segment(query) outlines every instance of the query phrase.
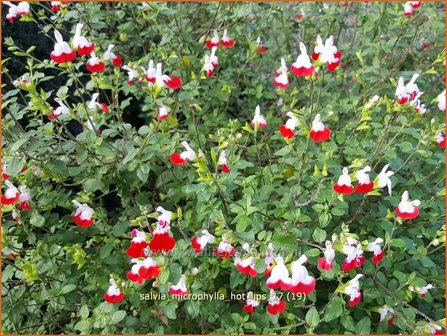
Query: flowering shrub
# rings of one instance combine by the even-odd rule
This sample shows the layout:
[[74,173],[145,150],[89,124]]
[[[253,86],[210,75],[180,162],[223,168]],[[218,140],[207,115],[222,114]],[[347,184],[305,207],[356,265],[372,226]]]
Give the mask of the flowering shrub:
[[445,202],[445,176],[444,3],[195,3],[50,3],[4,3],[3,108],[2,198],[3,328],[6,333],[362,333],[443,333],[445,325]]

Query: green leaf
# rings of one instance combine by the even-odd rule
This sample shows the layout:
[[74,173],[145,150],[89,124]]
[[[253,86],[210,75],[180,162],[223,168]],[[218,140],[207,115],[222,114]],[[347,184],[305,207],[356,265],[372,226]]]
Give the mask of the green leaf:
[[316,327],[320,323],[320,319],[319,314],[316,308],[313,305],[306,314],[305,319],[305,320],[308,325],[312,327]]
[[111,318],[110,324],[116,324],[123,320],[124,319],[126,315],[126,311],[121,310],[117,310],[119,311],[114,312]]
[[130,150],[127,155],[124,159],[122,163],[125,164],[132,160],[135,157],[139,150],[138,148],[134,148]]
[[314,232],[313,232],[312,236],[315,241],[319,243],[323,242],[326,238],[327,235],[325,231],[319,228],[315,228]]
[[406,247],[406,242],[402,239],[396,238],[391,241],[391,246],[396,247],[402,248]]
[[77,286],[73,284],[69,284],[69,285],[64,286],[61,291],[61,294],[65,294],[70,292],[74,290]]
[[28,142],[28,138],[27,137],[23,137],[25,138],[22,138],[18,140],[12,145],[10,149],[12,153],[13,152],[16,152],[21,146],[27,142]]
[[358,334],[370,334],[371,328],[371,321],[369,317],[364,317],[356,324],[355,328],[355,332]]
[[336,299],[334,299],[334,301],[329,304],[325,312],[324,319],[324,321],[328,322],[342,315],[343,311],[342,310],[342,305],[340,301]]

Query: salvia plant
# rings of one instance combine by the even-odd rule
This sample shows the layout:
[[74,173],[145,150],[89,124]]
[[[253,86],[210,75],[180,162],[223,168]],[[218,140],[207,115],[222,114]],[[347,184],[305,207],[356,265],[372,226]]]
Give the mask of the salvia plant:
[[265,3],[59,2],[3,2],[2,112],[2,324],[4,333],[162,334],[239,333],[270,334],[311,333],[340,334],[350,333],[443,334],[445,329],[445,88],[444,3],[400,2]]

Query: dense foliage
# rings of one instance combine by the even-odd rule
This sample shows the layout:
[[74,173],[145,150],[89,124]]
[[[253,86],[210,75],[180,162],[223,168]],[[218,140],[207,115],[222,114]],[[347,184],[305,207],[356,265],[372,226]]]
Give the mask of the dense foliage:
[[[3,223],[2,232],[2,257],[3,333],[365,333],[434,333],[445,327],[445,159],[442,141],[445,124],[445,93],[444,4],[364,3],[118,3],[85,2],[81,3],[30,3],[28,15],[3,4],[3,20],[11,8],[14,22],[3,21],[2,102]],[[176,242],[172,251],[151,254],[158,268],[141,284],[130,281],[126,275],[132,266],[128,249],[138,232],[154,249],[156,232],[172,236]],[[314,70],[302,77],[288,71],[289,86],[279,89],[281,57],[289,68],[297,59],[302,41],[311,56],[319,35],[324,43],[332,34],[336,65],[322,59],[329,47],[310,58]],[[288,289],[274,291],[285,303],[285,310],[273,310],[266,281],[279,274],[285,282],[289,271],[294,279],[308,271],[317,283],[307,296],[291,295]],[[77,54],[72,62],[61,61],[53,49],[56,28],[73,52],[76,24],[83,23],[82,35],[95,45],[96,60]],[[211,66],[209,44],[216,29],[221,40],[225,28],[235,45],[217,47],[218,67]],[[180,299],[169,296],[181,278],[190,294],[210,293],[215,299]],[[144,74],[150,60],[161,62],[169,84]],[[330,131],[328,140],[314,142],[316,114]],[[264,296],[251,315],[245,298],[231,296],[250,292]],[[104,293],[109,293],[109,279],[124,299],[112,304],[104,301]],[[389,165],[391,194],[377,176],[385,165]],[[243,274],[238,263],[250,256],[255,276]],[[415,74],[418,89],[395,95]],[[252,122],[257,105],[267,124]],[[368,193],[349,192],[351,181],[354,188],[364,182]],[[204,239],[203,252],[192,243],[193,237]],[[193,150],[180,155],[185,140]],[[405,190],[416,203],[404,202]],[[353,252],[359,264],[348,266]],[[172,218],[160,211],[159,206],[172,212]],[[347,166],[350,176],[339,177]],[[106,52],[110,43],[114,54]]]

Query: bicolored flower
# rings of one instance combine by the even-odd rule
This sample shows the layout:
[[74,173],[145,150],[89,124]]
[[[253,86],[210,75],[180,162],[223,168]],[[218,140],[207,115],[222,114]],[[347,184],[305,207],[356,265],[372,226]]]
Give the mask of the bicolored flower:
[[175,153],[171,154],[170,159],[171,163],[175,165],[182,165],[189,161],[191,161],[195,160],[197,156],[194,150],[189,146],[188,142],[184,141],[180,143],[185,149],[186,150],[179,154],[180,153]]
[[80,34],[83,27],[83,26],[82,22],[76,25],[76,27],[75,34],[73,38],[72,43],[73,47],[76,49],[79,56],[89,55],[93,52],[95,45],[95,44],[87,40],[87,38]]
[[276,256],[273,250],[273,244],[271,243],[269,243],[267,247],[267,250],[265,256],[265,262],[266,268],[264,272],[265,277],[266,276],[270,276],[271,272],[271,268],[273,267],[273,263],[274,259]]
[[421,298],[425,299],[426,295],[428,291],[428,290],[436,288],[431,284],[429,284],[423,287],[418,287],[414,288],[410,286],[409,288],[412,292],[413,290],[421,296]]
[[362,296],[362,294],[360,290],[360,286],[359,279],[364,276],[362,275],[364,274],[357,274],[354,279],[350,280],[347,287],[345,289],[345,294],[349,295],[349,299],[348,304],[350,308],[356,307],[355,306],[359,303],[360,303]]
[[325,244],[326,247],[324,251],[324,257],[318,259],[318,266],[322,269],[327,271],[332,269],[333,265],[333,261],[335,258],[335,252],[332,246],[332,245],[331,241],[326,241]]
[[381,188],[387,187],[389,195],[391,196],[392,192],[392,184],[390,178],[390,177],[394,175],[394,172],[386,170],[389,168],[389,164],[386,164],[381,171],[378,176],[378,187]]
[[206,230],[201,230],[202,236],[198,237],[197,236],[193,237],[192,242],[192,246],[196,253],[202,253],[208,243],[215,243],[215,237]]
[[8,187],[6,191],[2,194],[1,199],[1,204],[5,205],[9,205],[14,203],[18,201],[19,199],[19,195],[20,195],[18,190],[9,180],[5,180],[7,181],[4,181],[5,185]]
[[169,108],[163,105],[159,107],[158,118],[159,121],[165,120],[169,115]]
[[358,181],[358,183],[355,189],[356,193],[359,194],[364,194],[368,193],[373,190],[374,186],[374,184],[370,179],[368,172],[372,171],[370,166],[367,166],[362,169],[356,172],[356,177]]
[[289,85],[288,75],[288,71],[286,63],[284,58],[281,58],[281,66],[275,73],[274,79],[273,80],[273,84],[277,87],[284,89],[288,87]]
[[251,122],[251,126],[254,128],[256,128],[257,127],[262,129],[266,127],[267,123],[265,119],[260,113],[260,107],[258,104],[255,109],[255,113],[254,117]]
[[89,59],[86,66],[88,71],[92,72],[93,73],[103,72],[105,69],[105,65],[96,55],[94,51],[92,51]]
[[[205,73],[207,78],[209,78],[213,76],[214,74],[214,67],[210,59],[209,55],[205,55],[204,62],[203,70]],[[215,48],[217,47],[213,47],[213,49]]]
[[217,163],[220,167],[221,165],[221,172],[224,173],[230,173],[230,170],[227,159],[226,158],[226,151],[224,150],[222,150],[219,156],[219,158]]
[[228,243],[227,242],[225,237],[224,236],[222,240],[219,244],[215,249],[214,252],[217,257],[222,258],[228,258],[232,257],[235,253],[235,247]]
[[180,278],[179,282],[175,285],[171,285],[169,288],[169,290],[170,294],[180,298],[182,299],[186,297],[188,295],[188,291],[186,287],[186,276],[183,274]]
[[262,40],[261,37],[258,37],[256,41],[257,46],[256,49],[257,53],[261,54],[265,54],[267,52],[268,48],[264,45]]
[[378,265],[381,261],[383,258],[385,254],[385,251],[382,250],[380,244],[384,243],[382,238],[377,238],[374,242],[368,243],[367,248],[367,250],[373,252],[374,254],[373,258],[372,260],[374,265]]
[[76,52],[70,48],[69,44],[63,40],[63,38],[59,31],[55,29],[54,34],[56,41],[54,48],[50,55],[51,59],[57,63],[61,64],[59,63],[71,62],[75,59],[76,55]]
[[298,118],[293,114],[294,113],[290,111],[286,114],[289,118],[286,122],[286,123],[280,126],[280,132],[282,136],[286,139],[291,139],[294,137],[295,133],[294,134],[295,128],[299,125],[299,121]]
[[121,302],[124,298],[124,294],[121,292],[116,283],[114,279],[109,279],[110,285],[108,289],[105,293],[104,296],[104,300],[109,303],[117,303]]
[[317,114],[314,119],[312,123],[312,127],[310,133],[310,137],[316,142],[323,142],[329,139],[331,132],[327,127],[325,127],[321,120],[320,114]]
[[149,256],[147,256],[144,260],[136,259],[135,258],[130,261],[134,264],[131,269],[132,270],[127,273],[127,277],[130,281],[141,284],[146,280],[150,280],[157,277],[160,272],[159,267],[154,259]]
[[292,274],[292,279],[290,287],[290,291],[294,294],[302,293],[307,296],[315,289],[316,283],[315,278],[309,275],[306,267],[303,265],[308,259],[306,255],[302,255],[299,259],[293,262],[291,266]]
[[399,78],[398,83],[395,94],[396,96],[396,102],[399,104],[405,104],[414,100],[420,92],[418,87],[415,83],[415,82],[419,76],[419,74],[415,73],[412,77],[408,84],[405,85],[404,78],[402,77]]
[[145,250],[147,247],[146,236],[145,232],[137,230],[138,229],[134,229],[130,232],[133,237],[131,241],[130,247],[126,250],[126,254],[130,257],[135,258],[145,257],[146,255]]
[[337,193],[349,195],[353,193],[354,189],[353,185],[352,187],[351,179],[349,175],[349,171],[347,167],[344,167],[342,171],[342,175],[339,177],[337,182],[334,186],[333,188]]
[[105,103],[101,103],[97,102],[99,95],[99,93],[94,93],[92,96],[92,97],[87,106],[88,109],[91,110],[96,110],[99,108],[102,112],[106,114],[109,113],[109,109],[107,105]]
[[61,115],[68,115],[69,113],[69,108],[64,104],[60,98],[55,98],[54,100],[59,104],[59,108],[58,106],[57,108],[52,110],[52,112],[48,115],[48,119],[51,121],[58,118]]
[[286,305],[285,301],[281,300],[276,296],[275,291],[271,289],[269,297],[269,302],[267,308],[267,312],[273,315],[279,314],[281,313],[285,310],[286,306]]
[[291,69],[290,69],[293,74],[299,77],[303,77],[312,75],[314,68],[307,53],[307,50],[304,44],[305,43],[300,42],[299,46],[300,50],[300,54],[297,58],[295,62],[291,65]]
[[225,29],[222,37],[221,44],[223,46],[227,48],[231,48],[235,45],[235,41],[228,36],[228,34],[227,29]]
[[392,325],[394,320],[394,309],[389,307],[385,305],[379,310],[380,318],[380,322],[387,321],[387,325]]
[[259,306],[260,302],[258,301],[253,299],[253,292],[251,291],[250,290],[247,294],[246,304],[244,305],[243,310],[244,311],[253,315],[255,312],[255,308]]
[[29,8],[29,3],[26,1],[19,2],[18,5],[12,3],[8,1],[6,1],[3,3],[9,6],[8,14],[6,15],[6,19],[11,23],[13,23],[15,19],[19,16],[25,16],[29,14],[30,6]]
[[142,69],[145,76],[145,78],[148,82],[155,83],[157,75],[157,70],[154,65],[154,61],[151,59],[148,64],[148,68],[146,69],[145,70],[142,66],[141,69]]
[[328,71],[331,72],[335,70],[340,64],[340,59],[341,61],[342,53],[333,45],[334,39],[332,35],[326,40],[324,45],[320,36],[318,34],[317,39],[317,43],[312,54],[312,58],[316,61],[317,60],[322,63],[327,64]]
[[20,203],[17,207],[18,209],[23,210],[29,211],[33,209],[29,203],[29,202],[31,199],[31,195],[28,189],[24,186],[20,186],[19,188],[20,192],[18,200]]
[[437,132],[436,137],[436,142],[439,148],[445,148],[446,146],[446,139],[445,132]]
[[[126,70],[128,74],[128,85],[133,85],[135,79],[138,79],[138,74],[137,70],[127,65],[123,65],[125,66],[122,66],[122,69]],[[155,83],[155,78],[154,81]]]
[[421,6],[422,2],[423,1],[407,1],[409,2],[405,2],[404,7],[404,15],[409,17],[413,15],[413,10],[418,8]]
[[121,66],[123,62],[121,56],[118,55],[111,51],[116,46],[110,43],[103,57],[104,59],[112,62],[113,66],[117,67],[121,67]]
[[419,207],[421,203],[419,200],[415,200],[411,201],[409,199],[409,195],[408,191],[404,191],[402,195],[401,201],[398,206],[396,210],[396,215],[403,219],[413,219],[419,216],[419,211],[418,207]]
[[150,81],[148,86],[154,85],[154,84],[158,87],[166,87],[166,86],[174,90],[180,89],[182,86],[182,81],[179,77],[175,76],[170,76],[163,74],[162,67],[162,63],[158,63],[156,66],[156,75],[155,80],[154,82]]
[[172,212],[164,209],[164,208],[160,206],[155,209],[160,214],[157,220],[156,228],[153,232],[153,237],[149,244],[149,248],[154,252],[157,253],[164,252],[162,251],[168,252],[174,248],[176,243],[175,239],[171,236],[169,232],[170,228],[170,223],[172,215]]
[[267,287],[274,289],[289,290],[291,286],[292,280],[289,275],[289,271],[285,265],[282,257],[278,255],[275,259],[276,264],[272,267],[270,276],[266,282]]
[[[342,265],[342,270],[347,273],[353,269],[357,268],[362,266],[365,261],[365,257],[361,254],[363,254],[362,246],[354,239],[348,239],[347,244],[342,247],[343,253],[347,255]],[[358,244],[355,246],[353,245]]]
[[243,274],[248,275],[251,277],[255,277],[257,274],[257,272],[255,268],[255,262],[253,257],[250,257],[245,259],[241,259],[241,258],[237,256],[235,257],[235,261],[234,263],[237,269]]
[[80,226],[81,227],[90,227],[93,223],[93,216],[94,210],[86,204],[84,203],[82,204],[75,200],[71,202],[76,206],[76,210],[74,214],[73,213],[72,218],[76,225]]
[[218,47],[219,45],[219,38],[218,34],[216,30],[214,30],[212,38],[206,41],[206,44],[207,48],[212,49],[214,47]]

